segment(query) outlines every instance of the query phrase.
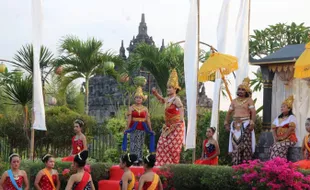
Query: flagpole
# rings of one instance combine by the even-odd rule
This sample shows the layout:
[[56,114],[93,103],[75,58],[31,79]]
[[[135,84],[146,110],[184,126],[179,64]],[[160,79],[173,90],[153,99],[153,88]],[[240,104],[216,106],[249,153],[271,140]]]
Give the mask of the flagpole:
[[[198,102],[199,86],[198,78],[199,66],[199,54],[200,36],[200,0],[197,0],[197,51],[197,70],[197,89],[196,108],[197,120],[198,118]],[[194,163],[196,159],[196,146],[193,150],[192,155],[192,163]],[[195,143],[196,145],[197,131],[197,123],[196,121],[195,139]]]

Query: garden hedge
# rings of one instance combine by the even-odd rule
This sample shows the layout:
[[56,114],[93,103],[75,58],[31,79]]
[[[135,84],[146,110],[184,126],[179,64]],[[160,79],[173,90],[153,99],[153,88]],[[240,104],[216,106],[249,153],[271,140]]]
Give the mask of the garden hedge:
[[[169,165],[162,168],[161,179],[166,181],[166,187],[168,186],[173,187],[178,190],[204,190],[213,189],[211,190],[223,189],[238,190],[238,185],[233,178],[233,169],[229,166],[206,166],[202,165],[182,164],[177,165]],[[105,179],[109,179],[109,168],[113,165],[109,163],[95,163],[94,161],[90,161],[91,169],[91,174],[94,181],[95,186],[97,187],[98,181]],[[21,165],[22,169],[26,170],[31,183],[31,188],[33,188],[33,183],[36,175],[38,171],[44,167],[43,163],[36,161],[35,162],[29,161],[23,161]],[[57,169],[59,173],[62,185],[61,189],[64,189],[66,184],[66,180],[61,174],[63,170],[70,167],[72,163],[64,163],[57,159],[55,169]],[[171,179],[165,180],[168,179],[163,175],[165,170],[171,172]],[[8,169],[8,164],[1,164],[1,173]],[[309,175],[310,171],[300,171],[305,175]],[[164,188],[167,190],[171,188],[166,188]]]

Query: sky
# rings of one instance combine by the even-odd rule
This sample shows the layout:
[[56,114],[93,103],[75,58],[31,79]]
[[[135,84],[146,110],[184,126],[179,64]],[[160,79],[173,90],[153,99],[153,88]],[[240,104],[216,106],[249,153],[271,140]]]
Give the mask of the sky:
[[[117,54],[122,40],[124,40],[124,44],[127,48],[133,36],[138,34],[138,28],[142,13],[145,13],[145,17],[148,28],[148,34],[152,36],[157,46],[161,46],[161,40],[164,38],[166,43],[184,40],[186,31],[187,20],[189,11],[189,0],[90,0],[43,0],[43,12],[44,16],[43,20],[44,24],[43,29],[43,42],[57,57],[59,43],[62,38],[67,35],[75,35],[82,39],[86,39],[89,37],[94,37],[103,41],[103,50],[112,50]],[[31,43],[32,38],[31,17],[31,0],[0,0],[0,59],[11,59],[19,48],[26,43]],[[263,29],[270,25],[278,23],[289,23],[293,22],[300,23],[304,22],[308,26],[310,26],[310,17],[307,9],[310,5],[310,0],[251,0],[250,32],[256,29]],[[216,47],[217,36],[216,32],[218,19],[223,0],[201,0],[201,40]],[[229,22],[229,47],[228,52],[232,54],[234,53],[235,26],[240,0],[232,0]],[[206,94],[212,99],[213,93],[213,83],[206,83]],[[229,104],[228,100],[224,97],[221,104],[221,109],[227,109]],[[259,93],[255,95],[259,100],[258,104],[261,104],[262,94]],[[250,71],[255,71],[258,67],[252,67]]]

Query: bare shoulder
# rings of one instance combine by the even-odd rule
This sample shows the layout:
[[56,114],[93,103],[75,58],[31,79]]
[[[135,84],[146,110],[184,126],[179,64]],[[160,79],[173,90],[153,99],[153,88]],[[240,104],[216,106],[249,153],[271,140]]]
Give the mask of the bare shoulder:
[[249,105],[250,104],[255,102],[254,101],[253,99],[249,97],[248,100]]
[[27,174],[25,170],[20,170],[20,171],[23,176],[27,176]]
[[54,169],[52,171],[53,174],[58,175],[58,171]]

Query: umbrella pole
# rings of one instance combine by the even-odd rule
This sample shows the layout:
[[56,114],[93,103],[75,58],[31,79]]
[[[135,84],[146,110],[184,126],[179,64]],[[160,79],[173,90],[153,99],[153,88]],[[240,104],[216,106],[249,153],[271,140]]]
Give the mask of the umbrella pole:
[[225,85],[225,88],[228,94],[230,100],[232,103],[232,97],[228,87],[228,85],[223,73],[222,72],[221,68],[220,70],[220,74],[221,72],[222,79]]

